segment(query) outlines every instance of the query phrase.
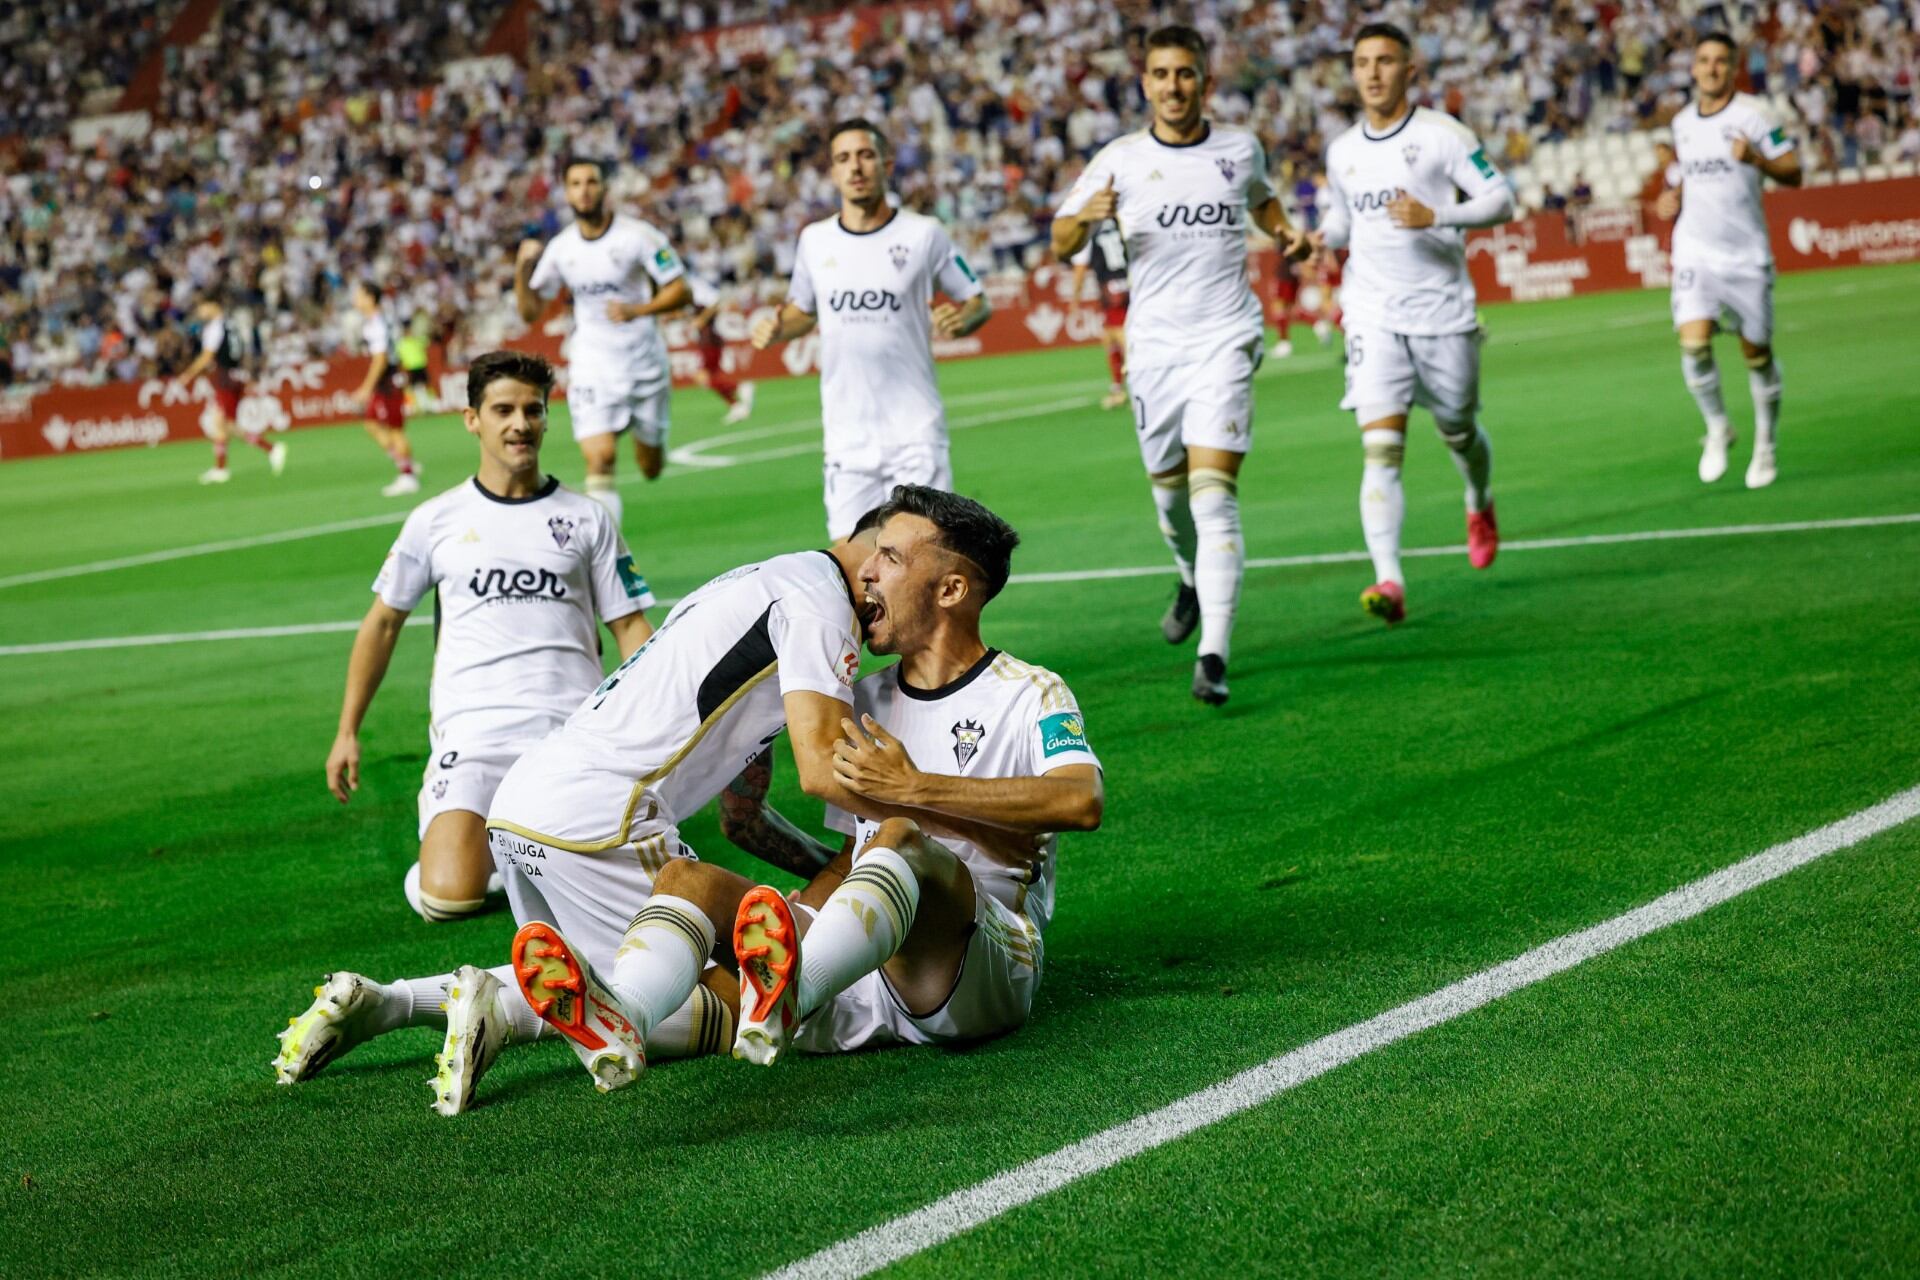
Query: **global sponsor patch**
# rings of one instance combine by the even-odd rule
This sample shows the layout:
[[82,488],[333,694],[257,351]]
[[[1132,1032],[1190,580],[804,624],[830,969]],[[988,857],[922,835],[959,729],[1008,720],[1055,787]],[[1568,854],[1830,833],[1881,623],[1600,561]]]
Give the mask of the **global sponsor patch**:
[[1090,747],[1085,735],[1083,719],[1078,711],[1057,713],[1045,717],[1039,722],[1044,755],[1049,757],[1072,751],[1089,751]]
[[618,575],[629,599],[638,599],[647,595],[649,590],[647,582],[637,569],[630,554],[622,554],[618,559],[616,565]]

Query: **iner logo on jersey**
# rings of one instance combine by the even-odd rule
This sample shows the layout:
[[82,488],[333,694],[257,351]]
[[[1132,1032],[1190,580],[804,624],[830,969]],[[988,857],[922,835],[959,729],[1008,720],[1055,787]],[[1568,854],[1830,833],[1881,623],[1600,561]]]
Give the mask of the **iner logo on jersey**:
[[1385,210],[1397,197],[1400,191],[1396,188],[1389,188],[1374,192],[1361,192],[1351,197],[1349,204],[1353,212],[1358,213]]
[[884,310],[898,312],[901,308],[901,299],[890,290],[870,290],[855,290],[830,291],[828,297],[829,306],[836,313],[847,311],[859,312]]
[[476,570],[470,578],[469,586],[476,597],[499,602],[514,600],[534,600],[561,601],[567,596],[567,588],[564,582],[550,570],[488,568]]
[[1170,228],[1176,226],[1241,228],[1244,224],[1241,206],[1222,202],[1218,203],[1202,203],[1194,205],[1176,204],[1162,205],[1154,218],[1161,228]]

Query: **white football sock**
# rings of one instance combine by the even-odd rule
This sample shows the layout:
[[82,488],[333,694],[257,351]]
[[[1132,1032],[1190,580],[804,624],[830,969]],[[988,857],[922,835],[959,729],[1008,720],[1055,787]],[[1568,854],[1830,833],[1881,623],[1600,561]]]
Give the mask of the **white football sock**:
[[1783,381],[1780,366],[1770,355],[1763,364],[1749,366],[1749,380],[1755,412],[1755,433],[1754,448],[1759,449],[1773,449],[1780,411]]
[[617,995],[643,1035],[665,1020],[685,1003],[694,990],[716,941],[715,926],[699,906],[687,899],[668,894],[654,894],[633,919],[618,950],[608,985]]
[[1194,519],[1189,502],[1188,477],[1183,473],[1174,476],[1152,479],[1151,489],[1163,538],[1172,554],[1182,581],[1187,586],[1193,586],[1196,537]]
[[1365,460],[1360,497],[1360,508],[1364,537],[1373,562],[1377,581],[1404,583],[1399,555],[1405,506],[1401,475],[1405,444],[1404,432],[1381,428],[1363,431],[1361,436]]
[[673,1013],[645,1034],[645,1048],[649,1061],[712,1055],[731,1051],[734,1037],[734,1020],[721,997],[705,985],[696,985],[690,997]]
[[798,1015],[804,1019],[864,975],[880,968],[898,949],[910,930],[919,900],[919,882],[905,859],[893,850],[875,846],[859,856],[852,869],[820,909],[801,945],[801,977],[796,994]]
[[[382,1032],[400,1027],[430,1027],[444,1031],[447,1022],[444,1007],[455,974],[445,973],[423,978],[402,979],[381,987],[386,1025],[381,1027]],[[519,988],[511,965],[493,968],[486,971],[501,982],[500,1002],[509,1019],[509,1043],[535,1040],[548,1031],[546,1025],[529,1006]]]
[[1690,392],[1694,397],[1709,430],[1718,435],[1725,435],[1730,429],[1722,396],[1720,378],[1710,346],[1691,347],[1682,346],[1683,376]]
[[1440,432],[1452,455],[1457,469],[1466,485],[1466,507],[1469,512],[1483,511],[1491,502],[1490,479],[1492,462],[1490,440],[1476,419],[1463,425],[1440,424]]
[[1197,538],[1194,579],[1201,616],[1197,651],[1199,655],[1216,654],[1224,661],[1229,657],[1231,633],[1244,571],[1245,553],[1237,496],[1237,479],[1229,472],[1212,469],[1197,469],[1190,473],[1191,487],[1190,501]]
[[585,478],[584,489],[587,496],[599,502],[613,514],[616,528],[623,522],[623,501],[616,487],[614,475],[590,475]]

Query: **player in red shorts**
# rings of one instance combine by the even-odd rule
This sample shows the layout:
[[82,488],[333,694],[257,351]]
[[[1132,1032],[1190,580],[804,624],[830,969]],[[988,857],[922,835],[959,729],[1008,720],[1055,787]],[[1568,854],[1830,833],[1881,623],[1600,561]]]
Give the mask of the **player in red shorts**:
[[399,475],[381,490],[383,496],[401,496],[416,493],[420,490],[419,472],[404,432],[406,413],[405,393],[395,349],[392,329],[381,309],[381,289],[365,281],[355,283],[352,303],[363,318],[362,337],[371,358],[367,373],[353,396],[366,409],[366,431],[393,461]]
[[1073,306],[1078,308],[1086,275],[1091,268],[1098,281],[1103,312],[1103,339],[1111,377],[1110,389],[1101,402],[1102,409],[1110,410],[1122,407],[1128,402],[1125,384],[1125,328],[1130,296],[1127,275],[1125,242],[1116,224],[1110,221],[1102,224],[1083,249],[1071,259],[1074,269],[1071,287]]
[[1339,302],[1343,265],[1342,257],[1334,251],[1324,251],[1307,260],[1301,267],[1303,283],[1298,314],[1302,320],[1311,319],[1314,332],[1322,347],[1330,344],[1332,334],[1336,329],[1344,332],[1343,317]]
[[[239,407],[245,390],[238,377],[252,354],[252,344],[238,326],[228,325],[223,306],[216,297],[208,296],[195,307],[195,316],[200,324],[200,352],[176,381],[184,389],[203,373],[209,373],[214,399],[207,426],[213,441],[214,466],[199,476],[200,484],[222,484],[231,479],[227,464],[229,443],[238,425]],[[287,451],[284,443],[268,443],[264,434],[242,435],[246,440],[267,454],[272,474],[278,476],[284,469]]]
[[1273,279],[1273,292],[1270,315],[1279,337],[1268,353],[1272,358],[1286,358],[1294,352],[1289,333],[1300,294],[1300,282],[1297,265],[1282,254],[1277,256]]
[[688,271],[698,348],[702,368],[696,377],[699,384],[715,392],[730,406],[722,421],[724,425],[734,425],[746,420],[752,412],[755,390],[754,382],[736,380],[724,367],[725,344],[717,328],[717,320],[721,310],[722,294],[719,287],[697,274]]

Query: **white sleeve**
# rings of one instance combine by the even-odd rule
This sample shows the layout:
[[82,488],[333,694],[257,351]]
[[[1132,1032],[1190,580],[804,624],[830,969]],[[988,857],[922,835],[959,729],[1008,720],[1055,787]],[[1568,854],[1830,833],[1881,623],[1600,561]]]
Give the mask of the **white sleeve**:
[[551,296],[565,283],[556,249],[557,241],[549,241],[542,252],[529,279],[529,287],[533,292],[545,296]]
[[1334,249],[1345,248],[1349,242],[1352,228],[1350,212],[1346,197],[1335,174],[1333,158],[1330,150],[1326,158],[1327,196],[1319,228],[1328,247]]
[[201,351],[209,353],[217,352],[225,340],[225,326],[224,317],[212,321],[203,327],[201,335]]
[[1264,148],[1257,139],[1251,139],[1253,153],[1245,192],[1246,206],[1249,212],[1259,207],[1275,196],[1275,192],[1270,182]]
[[622,537],[611,518],[598,518],[596,537],[592,541],[590,575],[596,613],[602,622],[610,622],[653,607],[656,601],[645,579],[637,570]]
[[414,509],[405,522],[372,586],[377,596],[390,607],[405,612],[411,612],[434,585],[435,579],[431,560],[432,542],[428,507],[422,506]]
[[1072,694],[1055,676],[1046,686],[1032,715],[1032,728],[1029,740],[1029,754],[1034,776],[1041,776],[1066,766],[1090,764],[1099,769],[1100,762],[1088,743],[1083,717]]
[[648,251],[644,264],[645,269],[657,285],[663,286],[683,277],[686,273],[684,265],[664,235],[655,230],[649,229],[644,241]]
[[930,238],[930,259],[935,265],[935,281],[940,292],[953,302],[963,303],[982,293],[983,287],[971,268],[954,245],[944,227],[936,223]]
[[787,297],[787,303],[810,315],[817,314],[817,301],[808,263],[807,243],[804,234],[799,241]]
[[1472,228],[1489,227],[1510,220],[1514,212],[1512,187],[1487,157],[1483,145],[1463,126],[1447,129],[1447,177],[1467,196],[1466,200],[1434,209],[1436,225]]
[[1768,160],[1776,160],[1794,151],[1796,147],[1795,140],[1763,110],[1756,109],[1752,114],[1748,132],[1749,140],[1760,154]]
[[384,315],[376,314],[363,325],[363,338],[371,355],[382,355],[387,354],[391,346],[389,329]]
[[714,305],[719,301],[719,290],[703,276],[689,272],[684,277],[688,280],[694,306],[702,310]]
[[769,637],[776,655],[781,695],[804,691],[820,693],[852,704],[852,687],[859,664],[859,644],[851,604],[846,605],[844,620],[831,620],[808,608],[804,600],[794,607],[786,600],[775,603],[769,618]]
[[1105,187],[1116,172],[1111,156],[1111,144],[1097,153],[1070,189],[1053,215],[1056,219],[1070,217],[1077,213],[1097,191]]

